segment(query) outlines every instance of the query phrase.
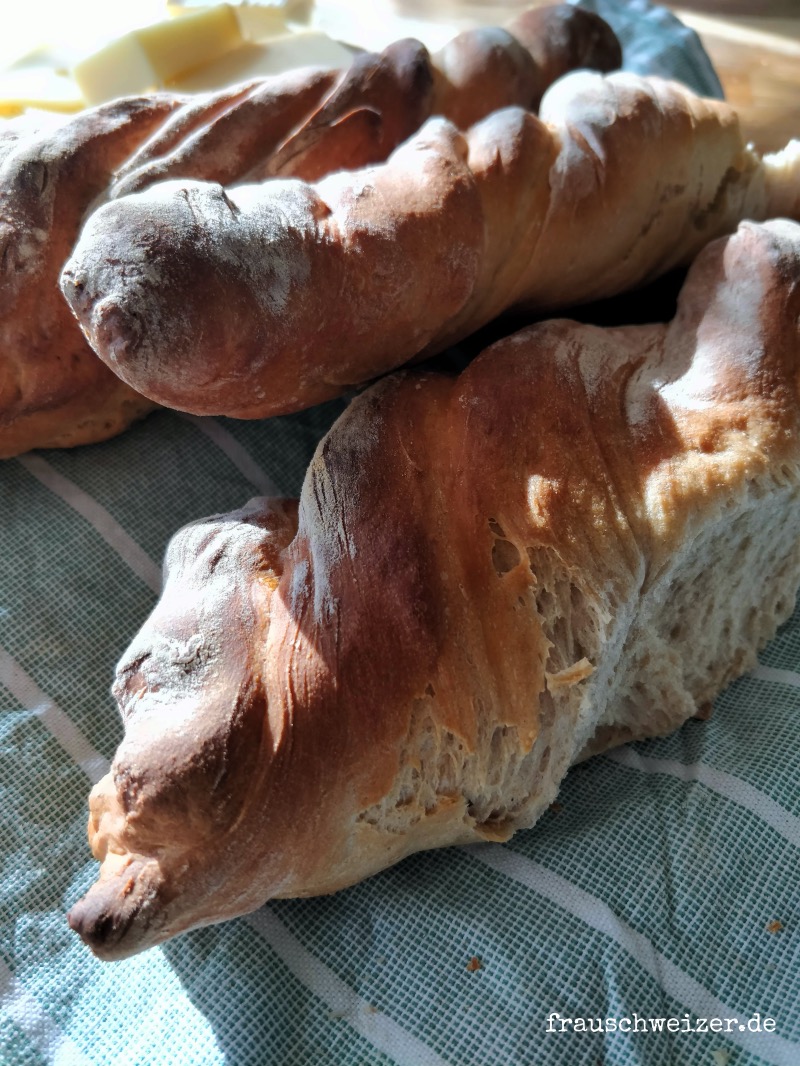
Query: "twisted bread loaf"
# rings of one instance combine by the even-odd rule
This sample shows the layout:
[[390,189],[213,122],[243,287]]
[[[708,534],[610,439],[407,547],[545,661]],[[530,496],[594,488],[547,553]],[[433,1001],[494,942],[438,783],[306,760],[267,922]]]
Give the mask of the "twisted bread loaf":
[[514,105],[537,111],[545,89],[569,70],[584,68],[606,71],[618,68],[622,60],[620,44],[608,25],[598,16],[563,3],[524,12],[504,28],[482,27],[463,32],[432,56],[418,40],[400,40],[379,54],[362,53],[346,72],[308,68],[190,102],[176,114],[122,167],[109,195],[112,199],[169,178],[188,177],[227,185],[244,181],[257,182],[272,176],[295,176],[311,181],[340,169],[353,169],[383,160],[433,115],[442,115],[464,130],[496,109]]
[[800,141],[779,155],[761,159],[744,142],[735,112],[724,103],[702,99],[678,84],[624,74],[575,73],[562,78],[543,97],[540,119],[517,107],[495,112],[464,135],[446,120],[432,119],[383,164],[352,173],[336,173],[314,184],[283,180],[229,189],[197,182],[168,181],[104,206],[89,219],[62,277],[62,288],[95,351],[125,382],[162,404],[196,413],[257,417],[289,412],[330,398],[418,355],[441,350],[512,306],[549,311],[625,290],[692,258],[711,238],[734,229],[740,218],[800,217]]
[[92,201],[105,190],[115,170],[177,106],[178,100],[160,95],[114,102],[60,124],[31,133],[22,121],[8,122],[0,132],[0,459],[35,447],[66,446],[109,437],[155,406],[106,370],[86,343],[58,289],[59,273],[78,235],[80,224]]
[[101,878],[71,912],[70,923],[102,958],[120,958],[190,928],[246,912],[270,898],[327,893],[351,884],[418,850],[484,839],[501,840],[538,819],[574,761],[623,741],[666,733],[703,709],[719,690],[755,662],[755,652],[790,613],[800,577],[800,225],[781,221],[742,225],[735,236],[710,244],[691,269],[672,324],[600,329],[562,320],[541,323],[493,346],[458,378],[407,373],[386,379],[355,401],[319,447],[297,501],[255,500],[241,510],[188,525],[170,543],[162,599],[121,662],[114,689],[126,727],[111,771],[92,792],[89,831]]
[[487,28],[464,33],[434,58],[416,41],[399,42],[380,56],[362,55],[350,72],[310,68],[193,99],[166,94],[119,101],[81,114],[49,130],[34,131],[26,118],[4,126],[0,131],[0,458],[33,448],[81,444],[111,437],[155,405],[111,375],[86,344],[58,289],[58,278],[90,204],[174,175],[229,183],[284,172],[312,178],[342,167],[353,167],[384,158],[432,112],[441,109],[457,121],[479,118],[500,103],[535,104],[548,82],[573,65],[587,63],[607,69],[619,61],[619,44],[599,17],[561,5],[522,15],[512,26],[519,36]]

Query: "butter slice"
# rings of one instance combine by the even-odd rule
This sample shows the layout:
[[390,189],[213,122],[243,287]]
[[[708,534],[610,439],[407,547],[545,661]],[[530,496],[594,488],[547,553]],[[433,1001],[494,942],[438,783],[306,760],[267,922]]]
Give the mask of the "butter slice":
[[31,67],[7,71],[0,73],[0,117],[9,117],[17,115],[30,108],[42,110],[70,113],[78,111],[84,107],[84,100],[81,91],[73,79],[54,70],[38,67]]
[[85,104],[80,90],[69,74],[75,59],[74,53],[68,49],[40,46],[20,58],[9,68],[0,72],[0,116],[5,117],[15,116],[29,109],[70,113],[80,110]]
[[223,4],[176,19],[169,19],[131,32],[105,46],[76,65],[73,76],[88,105],[93,105],[122,96],[138,94],[163,88],[170,82],[194,69],[210,63],[244,43],[239,24],[231,5]]
[[[239,21],[241,32],[246,40],[258,41],[287,32],[287,21],[298,23],[308,23],[313,5],[313,0],[230,0]],[[167,0],[167,10],[171,16],[182,16],[192,11],[212,6],[212,0]]]
[[279,7],[242,3],[234,6],[234,12],[237,18],[242,36],[248,41],[256,42],[287,34],[289,29],[283,10]]
[[318,66],[330,68],[348,68],[353,61],[353,52],[320,31],[299,31],[261,43],[250,43],[225,55],[216,61],[174,81],[169,87],[180,92],[197,92],[212,91],[233,84],[265,76],[279,74],[291,69],[307,66]]

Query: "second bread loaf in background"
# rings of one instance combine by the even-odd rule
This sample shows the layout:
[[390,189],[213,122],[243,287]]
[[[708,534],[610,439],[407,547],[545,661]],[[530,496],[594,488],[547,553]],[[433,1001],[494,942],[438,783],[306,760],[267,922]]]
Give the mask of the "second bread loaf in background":
[[310,182],[278,180],[232,188],[183,180],[168,181],[103,206],[90,217],[62,276],[62,288],[95,352],[127,383],[158,403],[191,412],[253,418],[290,412],[321,402],[425,353],[437,352],[512,307],[550,311],[624,291],[691,259],[712,238],[734,230],[739,220],[800,215],[800,142],[763,160],[745,143],[735,112],[727,104],[699,97],[676,83],[621,74],[603,76],[584,72],[566,75],[543,96],[540,118],[518,107],[497,111],[464,134],[444,119],[432,119],[383,164]]

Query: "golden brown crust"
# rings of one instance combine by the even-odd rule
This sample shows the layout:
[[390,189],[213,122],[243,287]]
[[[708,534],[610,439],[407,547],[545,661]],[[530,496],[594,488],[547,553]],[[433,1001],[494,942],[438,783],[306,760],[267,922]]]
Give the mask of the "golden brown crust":
[[[619,69],[622,63],[621,45],[608,24],[598,14],[566,4],[533,8],[524,12],[507,24],[507,29],[532,56],[537,74],[537,83],[528,107],[536,112],[547,88],[571,70],[589,70],[608,72]],[[502,106],[508,106],[512,101],[506,101]]]
[[780,221],[742,225],[735,236],[709,245],[689,273],[673,323],[603,330],[562,320],[541,323],[494,345],[457,378],[407,372],[386,379],[354,401],[320,446],[310,466],[297,511],[287,502],[256,500],[239,512],[198,522],[177,534],[168,552],[164,596],[123,660],[115,689],[127,730],[110,773],[92,792],[92,846],[103,863],[100,881],[71,912],[70,921],[100,957],[122,957],[191,927],[242,913],[271,897],[333,892],[420,849],[482,839],[504,839],[547,809],[570,763],[611,744],[674,730],[744,669],[790,611],[800,577],[800,332],[800,225]]
[[485,27],[464,31],[432,56],[418,40],[406,39],[391,44],[381,53],[358,53],[348,70],[303,69],[188,102],[122,169],[110,192],[112,198],[143,189],[157,181],[183,177],[229,184],[278,176],[314,181],[341,168],[350,170],[384,160],[432,115],[442,115],[464,129],[498,108],[514,105],[536,110],[544,90],[569,69],[585,68],[606,71],[618,68],[622,58],[619,43],[608,25],[597,16],[562,3],[524,13],[505,29]]
[[58,290],[58,275],[78,235],[80,224],[92,201],[105,189],[114,170],[179,103],[175,98],[160,95],[112,103],[35,134],[27,131],[25,119],[10,124],[0,135],[6,147],[0,163],[0,458],[16,454],[34,446],[63,446],[103,439],[116,433],[155,405],[123,384],[99,362],[85,340]]
[[176,176],[185,176],[228,184],[250,178],[258,181],[271,157],[291,136],[296,127],[304,123],[341,81],[342,71],[313,68],[300,70],[188,99],[118,170],[106,196],[111,199],[144,188],[160,180]]
[[[63,290],[93,347],[124,381],[159,403],[200,414],[262,417],[299,410],[464,337],[509,307],[550,311],[627,290],[692,259],[708,240],[733,229],[741,218],[764,218],[783,208],[800,219],[800,194],[790,198],[785,177],[776,193],[772,167],[745,145],[735,112],[723,102],[702,99],[676,83],[621,74],[604,77],[583,72],[563,77],[543,98],[541,119],[517,107],[495,112],[463,134],[444,119],[431,119],[383,164],[329,176],[316,183],[279,181],[231,188],[174,180],[103,206],[90,218],[62,277]],[[800,152],[791,164],[796,191]]]
[[[175,176],[228,184],[283,174],[314,180],[326,173],[382,160],[432,113],[443,109],[457,118],[469,101],[469,118],[480,117],[499,102],[530,105],[539,85],[577,55],[575,42],[594,32],[582,13],[565,17],[570,33],[554,32],[552,43],[541,38],[549,32],[549,17],[538,17],[538,33],[527,34],[538,60],[504,31],[476,30],[461,35],[441,60],[415,41],[397,42],[380,55],[360,55],[348,72],[309,68],[195,98],[162,95],[116,102],[64,121],[54,133],[25,131],[25,120],[5,125],[0,139],[0,458],[36,447],[69,446],[109,438],[156,406],[107,370],[87,345],[58,290],[57,280],[87,210],[96,200],[111,199]],[[597,62],[614,62],[614,36],[608,31],[605,50],[595,56]]]

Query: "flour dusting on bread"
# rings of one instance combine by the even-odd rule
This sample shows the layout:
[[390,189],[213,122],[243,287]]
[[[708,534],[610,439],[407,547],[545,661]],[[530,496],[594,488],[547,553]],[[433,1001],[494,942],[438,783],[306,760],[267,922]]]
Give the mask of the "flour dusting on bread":
[[[111,772],[92,792],[91,839],[104,873],[71,914],[71,923],[101,957],[122,957],[190,928],[245,912],[269,898],[335,892],[421,849],[505,838],[543,814],[572,763],[627,741],[667,733],[706,709],[720,689],[753,665],[758,650],[791,612],[800,580],[800,333],[800,225],[783,221],[742,225],[735,236],[710,244],[691,267],[672,323],[601,330],[562,319],[541,323],[491,347],[457,377],[406,373],[390,377],[355,400],[319,446],[298,505],[259,499],[241,512],[196,523],[177,535],[170,551],[164,595],[120,668],[116,689],[127,728]],[[591,353],[598,354],[606,373],[593,374]]]
[[[269,182],[222,191],[216,186],[187,185],[195,212],[176,212],[174,183],[155,184],[147,193],[121,197],[99,208],[89,219],[62,277],[63,291],[97,352],[127,383],[157,402],[199,414],[263,417],[318,403],[422,355],[443,350],[510,308],[549,312],[626,291],[691,260],[709,240],[733,230],[742,218],[764,219],[781,209],[800,218],[800,204],[787,199],[800,159],[795,151],[767,164],[745,143],[736,113],[721,101],[705,100],[677,83],[619,73],[603,76],[582,72],[567,75],[544,95],[540,118],[520,107],[501,108],[463,133],[444,117],[432,117],[384,161],[355,171],[341,170],[313,182]],[[142,293],[142,257],[169,264],[162,283]]]

